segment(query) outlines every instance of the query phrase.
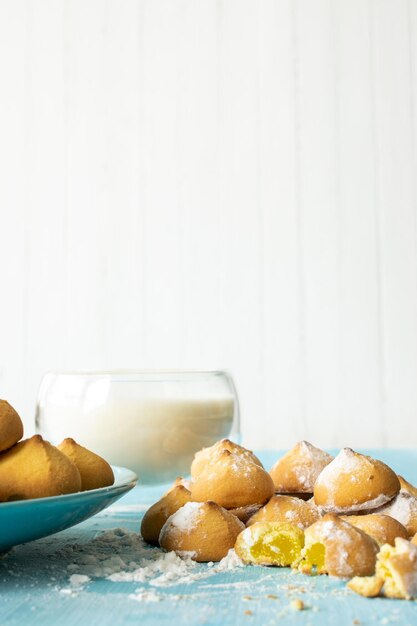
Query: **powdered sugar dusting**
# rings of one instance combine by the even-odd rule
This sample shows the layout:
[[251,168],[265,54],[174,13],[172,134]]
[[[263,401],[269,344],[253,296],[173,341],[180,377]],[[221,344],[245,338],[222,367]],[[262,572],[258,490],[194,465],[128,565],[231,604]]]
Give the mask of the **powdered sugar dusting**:
[[[274,479],[278,490],[284,493],[290,491],[295,491],[312,492],[316,479],[325,466],[331,462],[333,457],[326,452],[314,446],[306,441],[300,441],[295,447],[277,462],[271,471],[274,475]],[[287,478],[289,474],[294,475],[292,479]],[[282,470],[282,478],[279,476]],[[290,484],[286,484],[289,479]],[[294,477],[297,482],[294,483]]]
[[[87,544],[73,545],[67,547],[61,552],[72,561],[67,567],[70,576],[69,580],[70,588],[62,592],[72,594],[79,590],[92,579],[104,578],[115,583],[135,582],[149,585],[153,587],[167,587],[178,584],[188,584],[214,575],[219,572],[231,571],[244,565],[233,549],[218,563],[203,568],[192,559],[190,554],[179,555],[174,552],[163,552],[160,548],[148,547],[138,533],[117,528],[102,533]],[[157,601],[156,594],[146,595],[140,590],[134,594],[134,600],[149,602]]]
[[350,448],[343,448],[340,452],[333,460],[330,464],[325,467],[318,478],[317,484],[323,483],[328,484],[335,478],[345,474],[353,475],[364,461],[364,458],[355,454]]
[[[358,475],[363,476],[368,466],[370,475],[374,470],[374,461],[363,455],[356,453],[351,448],[344,448],[340,452],[330,464],[325,467],[319,476],[316,483],[316,488],[322,487],[327,489],[327,502],[318,508],[324,511],[339,513],[362,511],[379,507],[384,505],[392,499],[392,495],[380,494],[372,498],[372,483],[369,481],[369,490],[367,494],[363,492],[363,487],[364,481],[359,479]],[[351,501],[348,506],[342,506],[336,505],[334,501],[336,492],[340,490],[342,482],[350,482],[353,486],[357,485],[360,492],[360,498],[355,499],[353,496]]]
[[164,532],[168,527],[182,533],[189,533],[194,529],[200,517],[202,504],[204,503],[194,502],[188,502],[174,513],[173,515],[169,517],[161,531],[162,535]]
[[417,498],[416,498],[402,489],[397,496],[389,503],[378,510],[378,513],[382,513],[391,516],[406,527],[409,525],[413,517],[417,517]]
[[378,508],[388,503],[389,503],[392,498],[384,494],[377,495],[377,497],[360,504],[355,502],[348,506],[343,507],[332,504],[326,504],[325,506],[321,506],[317,505],[317,508],[321,514],[328,512],[329,513],[338,513],[336,514],[351,513],[364,511],[381,512],[383,511]]

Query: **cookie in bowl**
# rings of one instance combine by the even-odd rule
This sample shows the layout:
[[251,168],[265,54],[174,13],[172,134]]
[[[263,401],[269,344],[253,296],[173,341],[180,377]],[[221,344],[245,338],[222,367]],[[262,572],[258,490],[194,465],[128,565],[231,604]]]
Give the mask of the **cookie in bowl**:
[[78,492],[81,490],[81,478],[80,473],[75,463],[54,446],[44,440],[39,434],[18,443],[8,450],[0,454],[0,501],[6,501],[46,497]]
[[7,450],[16,444],[23,436],[23,424],[20,417],[13,407],[5,400],[0,400],[0,452]]

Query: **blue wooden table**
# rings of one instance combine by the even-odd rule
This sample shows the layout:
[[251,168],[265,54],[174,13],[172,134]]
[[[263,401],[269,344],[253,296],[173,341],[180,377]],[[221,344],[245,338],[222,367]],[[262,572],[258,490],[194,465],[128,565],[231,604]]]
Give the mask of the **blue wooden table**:
[[[254,567],[237,568],[230,571],[217,572],[205,564],[196,564],[191,582],[184,578],[157,587],[152,580],[119,581],[109,580],[104,569],[99,576],[91,576],[90,560],[101,550],[105,550],[104,558],[138,561],[143,557],[144,546],[123,544],[123,537],[134,537],[140,526],[140,520],[146,507],[157,499],[164,489],[139,486],[108,510],[73,528],[44,539],[14,548],[0,560],[0,626],[10,625],[118,625],[141,624],[145,626],[168,625],[251,625],[302,624],[315,626],[327,624],[346,626],[374,624],[408,626],[417,626],[417,602],[362,598],[347,590],[345,583],[325,576],[307,577],[287,569]],[[417,483],[417,451],[378,450],[371,453],[388,463],[398,472]],[[114,541],[106,547],[98,540],[104,532],[118,528],[121,537],[120,546]],[[279,454],[265,453],[260,455],[266,466],[271,466]],[[296,611],[291,603],[295,599],[302,599],[306,610]],[[89,579],[82,578],[87,571]]]

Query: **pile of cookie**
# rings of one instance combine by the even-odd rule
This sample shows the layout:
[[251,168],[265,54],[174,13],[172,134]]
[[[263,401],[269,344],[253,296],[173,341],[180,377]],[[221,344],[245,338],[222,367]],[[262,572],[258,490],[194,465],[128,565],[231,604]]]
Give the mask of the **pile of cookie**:
[[191,466],[191,480],[178,478],[166,494],[146,512],[141,525],[141,534],[146,542],[201,562],[220,561],[232,547],[246,564],[289,567],[310,575],[326,574],[349,580],[348,587],[366,597],[383,596],[410,599],[417,597],[417,489],[381,461],[345,448],[335,457],[305,441],[299,442],[267,472],[260,461],[251,451],[224,438],[212,446],[197,452]]
[[0,502],[47,497],[66,494],[109,486],[115,482],[112,469],[105,459],[80,445],[70,438],[64,439],[58,446],[54,446],[39,435],[22,440],[24,430],[22,421],[16,410],[5,400],[0,400]]

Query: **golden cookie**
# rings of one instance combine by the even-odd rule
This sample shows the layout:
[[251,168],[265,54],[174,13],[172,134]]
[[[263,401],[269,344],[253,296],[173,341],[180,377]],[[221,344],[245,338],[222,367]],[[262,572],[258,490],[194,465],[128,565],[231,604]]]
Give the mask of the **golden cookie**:
[[386,544],[381,549],[377,559],[376,570],[376,575],[384,580],[384,593],[387,597],[392,598],[412,599],[417,597],[417,546],[410,542],[398,537],[395,541],[395,547]]
[[397,520],[387,515],[376,513],[371,513],[373,514],[342,516],[342,519],[365,532],[374,539],[380,546],[386,543],[393,545],[396,537],[400,537],[408,539],[408,533],[405,527]]
[[299,561],[302,549],[304,545],[304,534],[301,529],[287,522],[258,522],[248,527],[239,534],[235,546],[235,550],[238,556],[246,563],[250,563],[261,565],[290,566]]
[[277,461],[270,471],[270,474],[273,479],[275,487],[275,491],[279,493],[290,493],[294,494],[301,493],[313,493],[314,485],[318,476],[323,469],[332,461],[333,457],[324,451],[315,447],[307,441],[300,441],[293,448]]
[[253,462],[262,467],[263,466],[260,460],[249,450],[227,439],[222,439],[210,447],[204,448],[196,453],[193,461],[191,465],[191,475],[192,479],[196,478],[206,467],[210,463],[212,459],[216,457],[218,453],[224,450],[231,452],[237,456],[241,456],[242,458]]
[[81,478],[77,466],[66,456],[39,435],[35,435],[31,438],[20,442],[7,451],[0,454],[0,501],[5,501],[45,497],[77,492],[81,490]]
[[217,451],[206,466],[198,474],[194,479],[191,485],[192,500],[202,502],[212,500],[225,508],[230,509],[264,503],[274,494],[274,485],[271,477],[262,467],[243,455],[237,455],[225,449]]
[[314,489],[314,498],[316,505],[326,512],[343,513],[352,513],[360,511],[370,511],[384,505],[395,497],[401,488],[397,475],[384,463],[365,455],[357,453],[349,448],[344,448],[329,465],[325,467],[318,477]]
[[218,561],[225,557],[230,549],[234,547],[238,535],[244,527],[243,523],[235,516],[215,503],[210,501],[208,502],[188,502],[168,518],[161,530],[159,538],[160,547],[168,551],[174,551],[182,555],[188,555],[194,560],[200,562]]
[[17,443],[23,436],[23,424],[20,417],[13,407],[5,400],[0,400],[0,452],[7,450]]
[[142,520],[141,527],[141,533],[144,540],[152,544],[158,544],[160,532],[167,519],[185,504],[190,501],[190,492],[182,484],[178,484],[167,493],[157,502],[147,510]]
[[251,517],[247,523],[248,526],[259,522],[287,522],[297,526],[303,530],[320,519],[320,515],[315,505],[298,498],[285,495],[275,495],[256,513]]
[[114,482],[114,475],[111,466],[103,458],[84,447],[78,444],[71,438],[67,438],[56,447],[71,460],[75,463],[80,473],[81,479],[81,489],[82,491],[100,488],[112,485]]
[[379,548],[375,540],[361,530],[355,527],[333,514],[328,514],[305,530],[305,546],[299,568],[303,573],[311,574],[313,573],[330,575],[343,578],[348,578],[356,576],[372,576],[375,572],[376,556]]

